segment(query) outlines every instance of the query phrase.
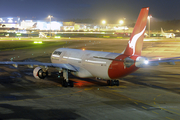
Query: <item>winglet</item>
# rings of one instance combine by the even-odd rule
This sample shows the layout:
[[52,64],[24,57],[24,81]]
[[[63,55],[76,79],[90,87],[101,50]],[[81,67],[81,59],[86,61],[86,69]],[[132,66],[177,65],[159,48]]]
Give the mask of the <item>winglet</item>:
[[145,7],[147,8],[142,8],[141,10],[138,18],[133,31],[131,35],[130,39],[126,48],[124,52],[125,55],[141,55],[142,47],[143,45],[144,33],[146,29],[147,18],[148,18],[149,7]]

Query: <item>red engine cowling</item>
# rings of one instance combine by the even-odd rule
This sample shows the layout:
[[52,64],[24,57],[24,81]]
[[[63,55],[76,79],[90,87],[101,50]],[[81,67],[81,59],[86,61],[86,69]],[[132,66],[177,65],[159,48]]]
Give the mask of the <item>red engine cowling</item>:
[[48,76],[48,72],[46,71],[44,72],[41,67],[36,67],[33,71],[33,76],[37,79],[43,79]]

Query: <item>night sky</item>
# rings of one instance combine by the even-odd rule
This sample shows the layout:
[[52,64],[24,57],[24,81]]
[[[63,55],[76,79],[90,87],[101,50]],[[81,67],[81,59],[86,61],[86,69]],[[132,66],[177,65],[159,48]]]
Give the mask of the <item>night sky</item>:
[[180,19],[180,0],[0,0],[0,17],[15,17],[20,16],[21,18],[26,17],[29,19],[33,18],[31,17],[36,17],[36,19],[44,19],[49,15],[55,16],[54,17],[54,19],[77,19],[77,18],[81,19],[90,18],[103,20],[101,19],[106,19],[107,21],[111,19],[118,20],[124,17],[128,19],[136,20],[140,10],[143,7],[150,7],[150,14],[154,17],[159,20],[167,20]]

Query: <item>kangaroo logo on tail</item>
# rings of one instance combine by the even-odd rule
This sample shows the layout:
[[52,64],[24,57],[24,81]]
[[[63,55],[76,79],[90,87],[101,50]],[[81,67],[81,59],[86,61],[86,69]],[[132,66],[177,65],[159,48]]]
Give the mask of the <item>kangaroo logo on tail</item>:
[[133,31],[131,35],[130,39],[126,48],[122,54],[130,56],[132,55],[136,55],[140,56],[141,54],[143,44],[144,34],[144,33],[146,29],[147,17],[148,17],[149,7],[145,7],[147,8],[142,8],[139,15],[137,20]]
[[133,49],[133,54],[132,55],[136,54],[135,53],[135,51],[136,43],[138,39],[144,32],[146,28],[146,25],[143,30],[139,33],[133,36],[132,40],[130,41],[129,42],[129,47]]

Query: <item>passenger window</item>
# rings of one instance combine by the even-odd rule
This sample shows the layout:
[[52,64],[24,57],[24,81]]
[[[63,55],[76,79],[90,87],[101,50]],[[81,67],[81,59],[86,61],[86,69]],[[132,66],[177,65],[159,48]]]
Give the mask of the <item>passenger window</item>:
[[52,54],[59,55],[62,53],[60,51],[54,51],[54,53]]

